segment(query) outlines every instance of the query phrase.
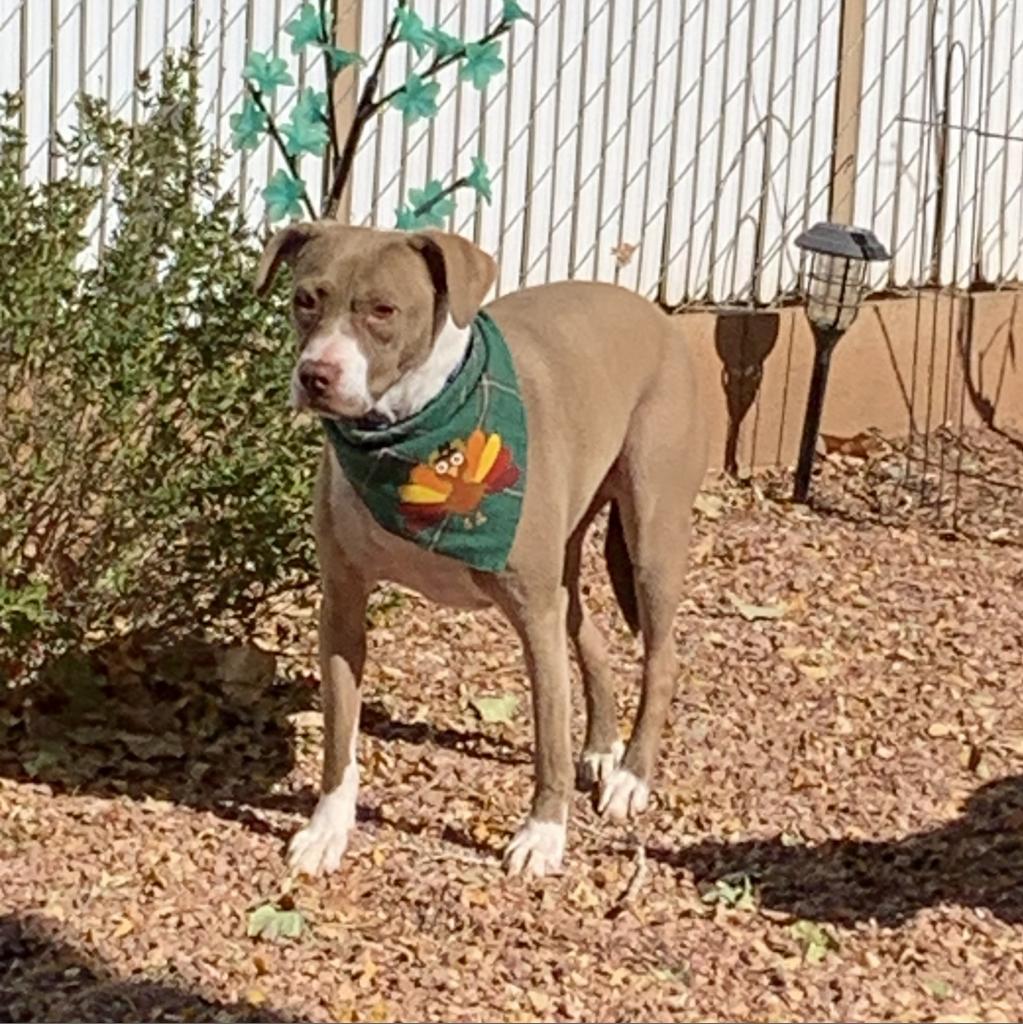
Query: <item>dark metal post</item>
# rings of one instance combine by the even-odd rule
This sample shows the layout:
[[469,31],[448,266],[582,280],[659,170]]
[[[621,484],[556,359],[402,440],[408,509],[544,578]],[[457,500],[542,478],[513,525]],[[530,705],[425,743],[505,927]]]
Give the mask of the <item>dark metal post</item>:
[[813,326],[815,353],[813,371],[808,396],[793,496],[795,502],[805,504],[807,501],[831,357],[841,332]]

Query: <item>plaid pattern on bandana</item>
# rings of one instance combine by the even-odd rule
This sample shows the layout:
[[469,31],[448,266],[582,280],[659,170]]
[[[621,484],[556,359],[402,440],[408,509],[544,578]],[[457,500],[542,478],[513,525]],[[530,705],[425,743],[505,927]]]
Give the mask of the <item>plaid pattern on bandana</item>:
[[527,438],[526,418],[513,361],[500,329],[486,313],[480,312],[472,323],[469,348],[464,363],[438,396],[409,419],[377,429],[354,423],[323,419],[323,425],[343,472],[378,524],[384,529],[432,551],[449,556],[477,569],[495,572],[505,569],[520,517],[526,478]]

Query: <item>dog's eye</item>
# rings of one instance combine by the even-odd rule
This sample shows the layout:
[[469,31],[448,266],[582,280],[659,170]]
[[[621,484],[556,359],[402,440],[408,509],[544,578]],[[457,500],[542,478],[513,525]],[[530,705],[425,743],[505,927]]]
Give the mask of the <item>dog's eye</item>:
[[393,316],[396,311],[395,307],[386,303],[377,303],[372,306],[370,314],[374,319],[385,320]]
[[312,293],[302,288],[296,290],[294,297],[294,303],[297,309],[304,311],[311,311],[315,309],[317,304],[316,296]]

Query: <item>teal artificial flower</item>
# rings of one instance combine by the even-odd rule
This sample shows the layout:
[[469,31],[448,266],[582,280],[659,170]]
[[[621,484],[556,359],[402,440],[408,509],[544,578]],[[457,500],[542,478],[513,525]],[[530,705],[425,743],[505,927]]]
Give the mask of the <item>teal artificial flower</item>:
[[397,9],[396,16],[398,23],[397,39],[410,45],[418,57],[422,57],[433,44],[431,34],[426,28],[420,16],[410,9],[405,7]]
[[275,173],[261,193],[266,203],[266,211],[269,222],[273,222],[288,218],[300,217],[303,211],[301,200],[305,193],[305,187],[302,181],[295,178],[286,171],[279,169]]
[[443,59],[460,53],[464,48],[464,42],[457,37],[446,32],[438,26],[428,32],[429,37],[436,52],[437,57]]
[[396,225],[398,230],[414,230],[419,227],[418,219],[412,209],[407,206],[402,206],[396,212]]
[[267,130],[268,120],[266,115],[250,96],[246,97],[241,111],[230,115],[229,122],[232,133],[232,143],[235,149],[246,150],[254,150],[260,143],[262,134]]
[[364,65],[365,61],[363,57],[354,51],[349,51],[327,43],[321,47],[328,58],[333,72],[339,72],[350,66],[357,64]]
[[310,3],[304,3],[300,9],[297,17],[285,25],[284,31],[292,37],[292,53],[300,53],[309,44],[325,44],[329,38],[328,27],[323,24],[316,8]]
[[505,0],[503,7],[502,20],[509,23],[518,20],[524,20],[533,21],[533,17],[527,12],[514,0]]
[[303,153],[322,155],[329,139],[329,134],[326,116],[326,94],[308,86],[300,95],[293,109],[291,121],[282,127],[281,132],[286,141],[286,150],[289,155],[299,155]]
[[259,91],[264,94],[272,94],[279,85],[289,86],[294,85],[294,79],[288,70],[286,61],[282,58],[273,57],[270,52],[265,53],[251,52],[243,69],[243,77],[248,80],[254,82]]
[[471,81],[476,88],[481,90],[486,87],[491,77],[503,70],[505,66],[504,62],[500,56],[500,44],[496,40],[488,43],[469,43],[466,47],[466,59],[459,73],[461,79]]
[[406,124],[410,124],[421,118],[429,118],[435,116],[438,111],[436,99],[440,89],[439,82],[425,82],[416,74],[409,76],[404,86],[391,100],[392,106],[401,111]]
[[488,204],[492,202],[492,183],[490,179],[488,167],[482,158],[474,157],[472,161],[472,171],[466,180],[467,185],[475,190],[478,196],[484,199]]
[[415,227],[443,227],[447,217],[454,213],[455,203],[451,195],[443,195],[444,187],[439,180],[433,179],[421,189],[410,189],[409,194],[413,214],[416,220]]

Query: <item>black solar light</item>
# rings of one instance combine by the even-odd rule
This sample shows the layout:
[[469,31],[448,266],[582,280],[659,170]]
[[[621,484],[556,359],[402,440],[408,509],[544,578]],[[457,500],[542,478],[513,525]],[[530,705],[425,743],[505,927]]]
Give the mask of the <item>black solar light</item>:
[[804,504],[807,499],[831,356],[838,341],[856,318],[866,290],[866,269],[868,261],[889,260],[890,255],[871,230],[830,223],[819,223],[796,238],[795,245],[810,254],[806,277],[806,312],[814,334],[815,356],[795,479],[794,500]]

